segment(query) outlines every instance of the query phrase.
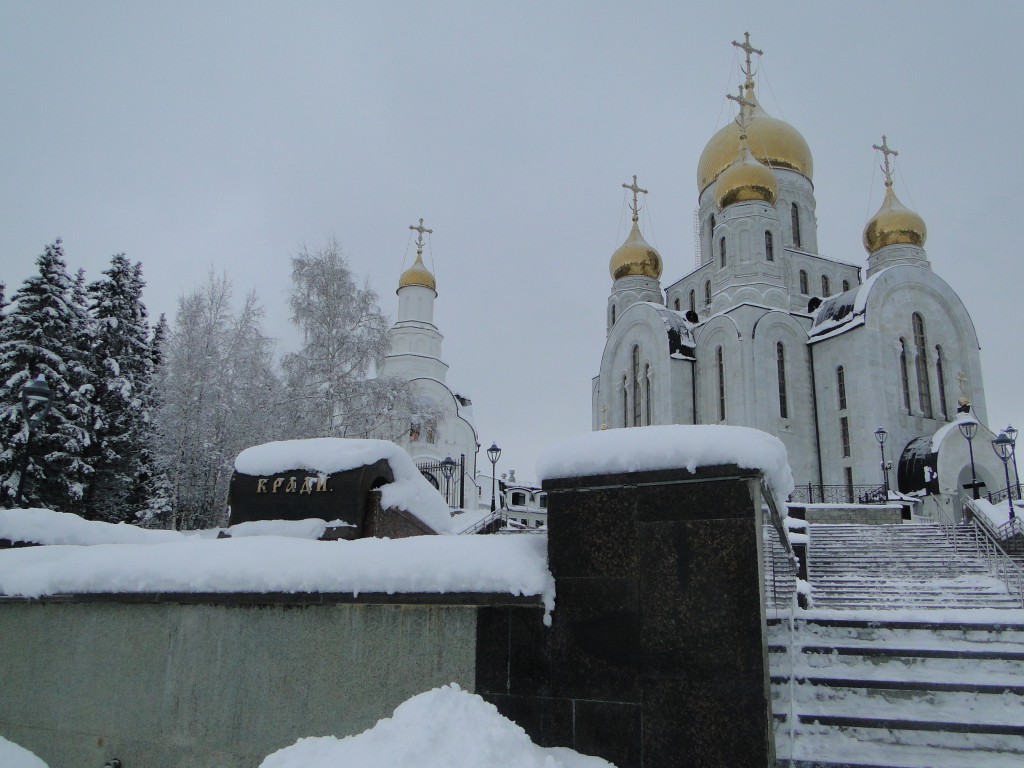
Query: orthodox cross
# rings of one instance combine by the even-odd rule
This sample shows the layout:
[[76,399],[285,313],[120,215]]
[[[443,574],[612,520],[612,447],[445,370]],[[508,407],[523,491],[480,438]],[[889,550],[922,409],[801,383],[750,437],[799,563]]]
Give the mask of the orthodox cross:
[[959,383],[962,398],[969,400],[968,387],[967,389],[968,379],[966,374],[963,370],[957,371],[956,378]]
[[753,76],[754,72],[752,66],[751,54],[763,55],[763,51],[755,48],[750,45],[750,36],[749,32],[744,32],[744,41],[742,44],[732,40],[732,45],[744,51],[745,53],[745,65],[743,69],[746,79],[745,87],[752,87],[753,83]]
[[633,192],[633,201],[631,208],[633,215],[632,219],[634,223],[638,222],[638,215],[640,208],[638,202],[638,195],[641,193],[648,194],[648,190],[640,188],[637,184],[637,176],[633,174],[633,183],[630,185],[624,183],[620,186]]
[[602,420],[601,429],[606,431],[607,427],[607,405],[602,405]]
[[728,99],[737,102],[740,106],[740,115],[739,119],[740,131],[740,136],[741,142],[747,138],[747,123],[748,125],[747,109],[753,109],[755,102],[745,98],[743,94],[744,88],[740,85],[738,97],[730,94],[725,95]]
[[418,232],[418,237],[416,242],[417,246],[417,252],[418,256],[421,256],[424,243],[423,233],[432,234],[433,230],[423,227],[424,219],[420,217],[418,226],[409,225],[409,229]]
[[887,137],[883,135],[881,145],[872,145],[873,149],[882,152],[884,159],[884,163],[882,169],[885,175],[885,184],[888,188],[892,186],[892,171],[889,160],[890,156],[894,157],[898,156],[898,152],[889,148],[887,144]]

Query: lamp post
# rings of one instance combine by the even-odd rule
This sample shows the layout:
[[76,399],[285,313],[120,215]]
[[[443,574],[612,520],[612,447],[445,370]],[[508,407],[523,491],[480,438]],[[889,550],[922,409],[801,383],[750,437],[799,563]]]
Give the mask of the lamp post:
[[961,433],[968,440],[972,477],[972,498],[976,500],[980,498],[976,476],[974,456],[973,455],[973,440],[977,430],[978,424],[974,421],[960,421],[958,427]]
[[[24,386],[21,392],[21,406],[22,414],[27,426],[27,436],[23,461],[16,495],[15,504],[20,507],[23,502],[23,493],[25,480],[28,470],[32,441],[35,431],[45,420],[50,410],[52,403],[53,393],[42,374]],[[35,416],[30,411],[34,405],[36,410]]]
[[1007,494],[1007,500],[1009,511],[1009,520],[1013,520],[1015,516],[1012,501],[1012,496],[1010,492],[1010,486],[1008,466],[1008,462],[1013,451],[1013,446],[1011,440],[1004,431],[999,436],[992,440],[992,447],[1003,463],[1006,482]]
[[441,463],[442,472],[445,479],[445,498],[447,503],[451,504],[450,497],[450,482],[454,473],[455,467],[455,463],[451,456],[447,456]]
[[501,450],[493,441],[491,446],[487,451],[487,456],[492,465],[492,489],[491,510],[492,514],[496,509],[496,464],[501,454]]
[[1021,491],[1015,455],[1015,445],[1018,432],[1012,425],[1008,425],[1004,432],[1011,441],[1011,456],[1014,469],[1014,475],[1018,502],[1021,499]]
[[883,485],[885,493],[885,501],[888,502],[889,492],[890,491],[888,469],[885,458],[884,445],[888,435],[887,431],[880,425],[874,433],[875,436],[880,446],[881,460],[880,465],[883,475]]

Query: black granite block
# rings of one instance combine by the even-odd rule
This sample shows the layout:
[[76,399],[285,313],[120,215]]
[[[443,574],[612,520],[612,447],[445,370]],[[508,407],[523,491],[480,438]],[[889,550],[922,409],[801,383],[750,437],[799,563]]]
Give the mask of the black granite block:
[[549,500],[548,525],[549,547],[549,566],[556,579],[564,577],[595,577],[622,578],[635,574],[637,565],[636,540],[637,511],[635,490],[631,489],[619,489],[560,494]]
[[586,476],[546,479],[543,483],[543,489],[554,494],[565,490],[586,489],[592,490],[625,486],[638,487],[648,485],[668,486],[680,481],[704,481],[737,477],[755,477],[759,475],[758,471],[747,468],[741,468],[734,464],[724,464],[713,466],[699,467],[693,473],[683,468],[674,468],[636,472],[628,472],[594,476]]
[[645,677],[685,677],[689,679],[712,679],[724,669],[731,675],[760,675],[763,669],[761,600],[757,559],[756,529],[752,520],[717,520],[700,522],[650,523],[641,525],[641,567],[640,571],[642,664]]
[[573,739],[573,701],[565,699],[488,694],[484,694],[483,698],[496,706],[500,713],[523,728],[534,743],[544,747],[560,746],[571,747]]
[[638,702],[640,698],[640,649],[638,584],[636,579],[561,579],[558,583],[558,595],[549,642],[552,692],[556,696],[617,701]]
[[646,683],[643,707],[643,733],[644,768],[677,768],[682,765],[706,768],[764,768],[771,763],[770,728],[770,710],[764,686],[734,685],[726,681],[704,682],[690,682],[678,680],[653,680]]
[[638,494],[639,517],[641,522],[652,522],[678,520],[699,520],[749,518],[753,513],[753,502],[749,481],[745,479],[737,480],[733,479],[640,488]]
[[549,642],[552,630],[543,623],[544,609],[513,610],[510,614],[509,633],[509,661],[508,694],[519,695],[550,696],[552,692],[551,679]]
[[477,610],[476,645],[476,664],[475,689],[477,693],[508,693],[508,686],[510,659],[510,631],[511,609],[483,607]]
[[575,700],[574,705],[574,734],[573,749],[583,754],[597,756],[607,760],[619,768],[639,768],[643,765],[642,756],[643,738],[642,705],[603,701]]

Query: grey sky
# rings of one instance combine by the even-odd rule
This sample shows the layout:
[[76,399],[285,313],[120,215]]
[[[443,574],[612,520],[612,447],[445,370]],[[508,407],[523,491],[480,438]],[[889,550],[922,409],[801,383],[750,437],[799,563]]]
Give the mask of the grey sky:
[[0,279],[16,290],[44,244],[63,236],[70,266],[97,278],[115,251],[144,262],[149,310],[174,315],[177,297],[202,282],[211,268],[232,278],[238,295],[256,289],[267,309],[267,332],[291,342],[285,299],[291,253],[337,236],[357,272],[368,279],[392,314],[398,277],[414,255],[407,227],[422,216],[435,233],[426,259],[438,281],[436,313],[453,382],[473,398],[483,448],[495,440],[506,450],[499,467],[529,478],[539,449],[590,428],[590,382],[601,360],[610,255],[628,232],[622,184],[635,173],[650,193],[641,228],[665,259],[664,286],[692,269],[696,162],[706,142],[733,113],[724,96],[740,81],[732,42],[748,30],[763,56],[759,93],[764,109],[798,128],[812,149],[821,252],[863,264],[862,227],[881,202],[882,180],[872,148],[884,132],[897,150],[897,195],[926,219],[932,267],[962,296],[978,327],[992,428],[1024,421],[1018,395],[1024,367],[1017,340],[1022,262],[1018,197],[1024,180],[1018,52],[1012,38],[1024,21],[1019,4],[779,3],[750,5],[582,2],[281,3],[171,2],[8,3],[0,9]]

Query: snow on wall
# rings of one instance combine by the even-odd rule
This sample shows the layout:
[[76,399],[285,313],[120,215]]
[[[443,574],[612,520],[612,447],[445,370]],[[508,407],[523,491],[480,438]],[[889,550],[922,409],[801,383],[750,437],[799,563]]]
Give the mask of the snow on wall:
[[762,431],[746,427],[719,425],[668,425],[604,430],[580,435],[546,450],[537,461],[537,473],[541,480],[681,468],[694,473],[698,467],[732,464],[745,468],[761,470],[774,494],[780,514],[785,514],[785,499],[795,490],[784,444],[777,438]]
[[391,718],[382,719],[374,726],[361,734],[340,739],[333,737],[306,738],[267,757],[259,768],[335,768],[339,766],[358,766],[362,768],[615,768],[602,758],[582,755],[568,748],[542,748],[533,743],[522,728],[501,715],[493,705],[453,683],[410,698],[396,708]]
[[391,466],[395,481],[380,488],[383,508],[396,508],[410,513],[439,533],[448,533],[453,531],[450,509],[439,492],[422,475],[407,452],[396,444],[381,440],[333,438],[311,439],[272,442],[246,449],[239,454],[235,461],[235,470],[241,473],[256,476],[277,474],[297,470],[328,474],[354,469],[384,459]]

